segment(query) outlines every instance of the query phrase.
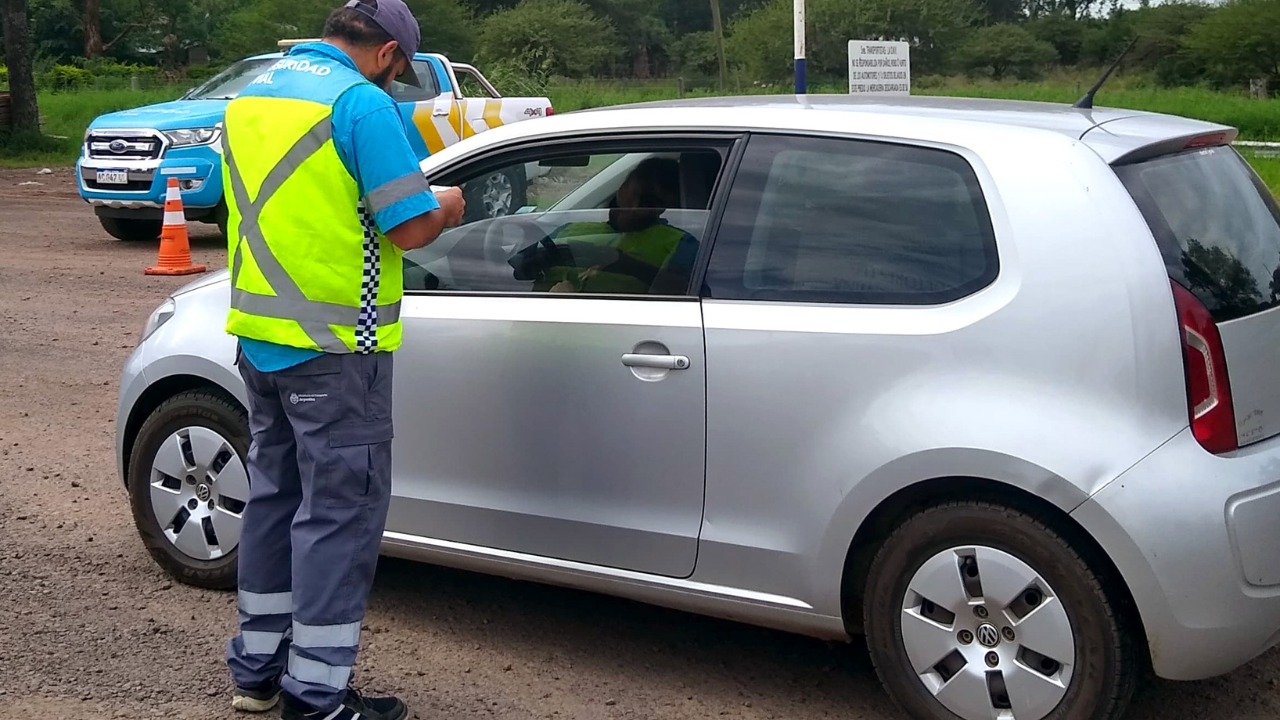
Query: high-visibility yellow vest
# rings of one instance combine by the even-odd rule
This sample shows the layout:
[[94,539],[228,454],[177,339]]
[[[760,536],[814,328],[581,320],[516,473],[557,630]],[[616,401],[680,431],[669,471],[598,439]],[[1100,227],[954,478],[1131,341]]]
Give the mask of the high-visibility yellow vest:
[[331,353],[391,352],[401,345],[402,252],[376,229],[371,214],[364,210],[356,181],[341,161],[333,143],[331,120],[334,102],[347,89],[365,80],[354,73],[345,89],[339,80],[322,101],[243,94],[227,106],[223,134],[223,173],[228,211],[229,258],[232,278],[232,296],[226,331],[237,336]]
[[[687,235],[684,231],[663,223],[654,224],[642,230],[620,233],[605,222],[583,222],[568,224],[555,233],[554,241],[596,244],[609,246],[622,255],[639,262],[651,269],[654,276],[666,266],[680,242]],[[578,293],[645,294],[649,292],[655,277],[639,277],[605,270],[593,273],[583,273],[587,268],[556,267],[550,270],[535,289],[545,291],[557,282],[568,280],[576,286]]]

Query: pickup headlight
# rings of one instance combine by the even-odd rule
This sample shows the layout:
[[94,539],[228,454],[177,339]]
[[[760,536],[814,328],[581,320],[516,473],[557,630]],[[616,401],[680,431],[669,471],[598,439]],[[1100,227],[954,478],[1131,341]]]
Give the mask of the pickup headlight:
[[167,298],[160,306],[156,308],[148,318],[144,326],[141,336],[139,340],[139,344],[146,341],[151,335],[170,319],[173,317],[176,307],[172,298]]
[[207,145],[217,141],[221,132],[219,127],[211,127],[209,128],[183,129],[168,131],[164,131],[164,135],[169,139],[172,147],[178,147],[202,145]]

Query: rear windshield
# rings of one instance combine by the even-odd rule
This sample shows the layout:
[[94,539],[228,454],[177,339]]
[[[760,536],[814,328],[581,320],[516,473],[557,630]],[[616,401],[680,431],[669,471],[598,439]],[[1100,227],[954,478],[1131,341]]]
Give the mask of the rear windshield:
[[1115,169],[1148,222],[1159,245],[1169,276],[1194,293],[1220,322],[1253,314],[1280,304],[1280,212],[1275,199],[1239,154],[1229,147],[1211,147],[1122,166]]

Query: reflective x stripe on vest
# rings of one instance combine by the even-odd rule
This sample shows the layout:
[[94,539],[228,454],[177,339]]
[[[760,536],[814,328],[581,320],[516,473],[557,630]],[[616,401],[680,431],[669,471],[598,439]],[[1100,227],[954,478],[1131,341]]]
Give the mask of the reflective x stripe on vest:
[[[260,213],[270,199],[299,167],[333,138],[331,120],[325,116],[292,146],[266,176],[255,201],[250,201],[247,188],[236,165],[227,132],[223,134],[223,160],[229,173],[230,185],[241,220],[237,233],[248,243],[256,265],[276,295],[255,294],[237,287],[242,261],[239,241],[232,259],[232,307],[251,315],[296,321],[312,341],[323,351],[335,353],[351,352],[348,346],[335,334],[330,325],[355,326],[359,324],[360,308],[309,300],[272,253],[259,224]],[[377,305],[377,325],[389,325],[398,321],[402,304]]]

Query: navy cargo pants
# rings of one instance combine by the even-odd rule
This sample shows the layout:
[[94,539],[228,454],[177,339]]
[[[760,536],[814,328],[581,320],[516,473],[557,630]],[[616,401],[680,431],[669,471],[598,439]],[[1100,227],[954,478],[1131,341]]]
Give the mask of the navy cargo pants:
[[352,671],[389,505],[391,478],[392,402],[393,361],[390,353],[342,355],[328,354],[279,372],[262,373],[241,357],[239,367],[248,392],[251,446],[247,463],[252,492],[243,516],[238,565],[240,632],[228,644],[228,664],[237,687],[256,688],[279,681],[286,693],[317,709],[331,711],[342,702]]

